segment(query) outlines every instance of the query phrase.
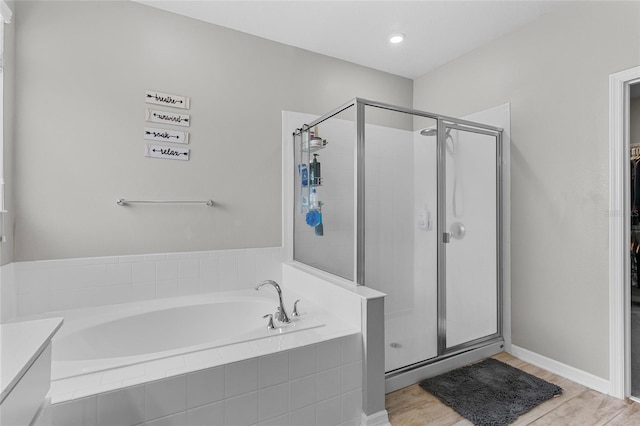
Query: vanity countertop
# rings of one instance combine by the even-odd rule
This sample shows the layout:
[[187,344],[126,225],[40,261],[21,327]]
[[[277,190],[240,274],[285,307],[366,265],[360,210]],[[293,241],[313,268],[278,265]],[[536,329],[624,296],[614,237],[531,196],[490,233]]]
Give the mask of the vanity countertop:
[[49,318],[44,319],[11,323],[0,325],[0,382],[1,388],[0,399],[1,403],[47,346],[53,336],[63,324],[63,318]]

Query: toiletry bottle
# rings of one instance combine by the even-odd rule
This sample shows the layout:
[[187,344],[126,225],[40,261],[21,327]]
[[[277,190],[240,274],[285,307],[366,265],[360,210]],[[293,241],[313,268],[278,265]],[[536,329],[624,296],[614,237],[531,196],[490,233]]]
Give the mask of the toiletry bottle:
[[320,185],[321,179],[320,161],[319,163],[317,160],[318,154],[313,154],[314,158],[309,167],[310,171],[311,181],[312,185]]
[[301,177],[301,183],[304,188],[308,185],[308,172],[306,163],[304,163],[298,165],[298,170]]
[[314,227],[314,232],[316,236],[323,236],[324,234],[323,226],[322,209],[322,202],[318,202],[319,223]]
[[309,183],[311,186],[315,186],[316,184],[315,167],[313,161],[309,163],[308,171],[309,169]]
[[309,204],[310,208],[315,210],[318,209],[318,201],[317,197],[316,188],[311,188],[311,190],[309,198]]

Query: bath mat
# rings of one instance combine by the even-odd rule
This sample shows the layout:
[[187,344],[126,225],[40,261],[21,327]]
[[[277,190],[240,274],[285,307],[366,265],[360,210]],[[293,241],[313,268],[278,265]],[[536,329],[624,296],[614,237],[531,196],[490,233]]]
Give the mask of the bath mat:
[[476,425],[481,426],[489,426],[508,425],[520,416],[545,401],[562,393],[562,388],[531,375],[492,358],[457,369],[435,377],[423,380],[419,386],[431,393],[447,405]]

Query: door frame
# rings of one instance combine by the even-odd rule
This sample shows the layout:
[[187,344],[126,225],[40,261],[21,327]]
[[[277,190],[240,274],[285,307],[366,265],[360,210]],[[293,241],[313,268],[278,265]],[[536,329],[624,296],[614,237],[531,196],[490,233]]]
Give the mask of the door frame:
[[[437,123],[438,134],[437,145],[437,155],[438,183],[437,187],[438,207],[437,233],[438,245],[438,282],[438,357],[449,355],[499,339],[503,338],[503,257],[503,190],[502,179],[503,157],[503,128],[498,131],[466,126],[449,120],[439,119]],[[447,243],[443,240],[448,228],[447,219],[447,191],[446,180],[447,170],[446,151],[447,135],[449,130],[455,130],[487,136],[495,138],[496,206],[496,265],[496,329],[495,333],[477,338],[466,342],[450,346],[447,341]]]
[[610,371],[609,375],[610,387],[610,395],[622,399],[630,395],[630,292],[629,288],[630,278],[630,263],[629,259],[630,229],[629,183],[630,179],[629,128],[629,98],[630,85],[640,82],[640,66],[609,75],[609,209],[607,213],[609,220],[609,283]]

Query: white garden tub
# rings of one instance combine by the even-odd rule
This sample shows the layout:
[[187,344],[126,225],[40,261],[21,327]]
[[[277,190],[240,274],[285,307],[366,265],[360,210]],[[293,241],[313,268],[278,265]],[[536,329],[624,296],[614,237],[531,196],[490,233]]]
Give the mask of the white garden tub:
[[[362,413],[362,341],[359,327],[336,317],[303,297],[299,305],[301,316],[291,323],[274,330],[267,330],[263,315],[275,312],[278,298],[273,290],[266,288],[259,291],[249,290],[203,294],[51,313],[46,314],[65,317],[64,325],[53,342],[51,397],[53,426],[67,426],[71,424],[118,424],[124,426],[147,424],[249,425],[269,421],[273,424],[359,424]],[[285,288],[285,306],[290,313],[293,301],[300,296]],[[273,405],[273,395],[277,395],[278,404]]]
[[252,342],[302,330],[319,327],[323,324],[310,316],[303,316],[274,330],[267,330],[265,314],[274,313],[278,304],[276,294],[269,291],[242,290],[234,292],[205,294],[78,310],[55,313],[65,317],[64,326],[54,339],[52,361],[52,379],[57,380],[186,354],[248,342]]

